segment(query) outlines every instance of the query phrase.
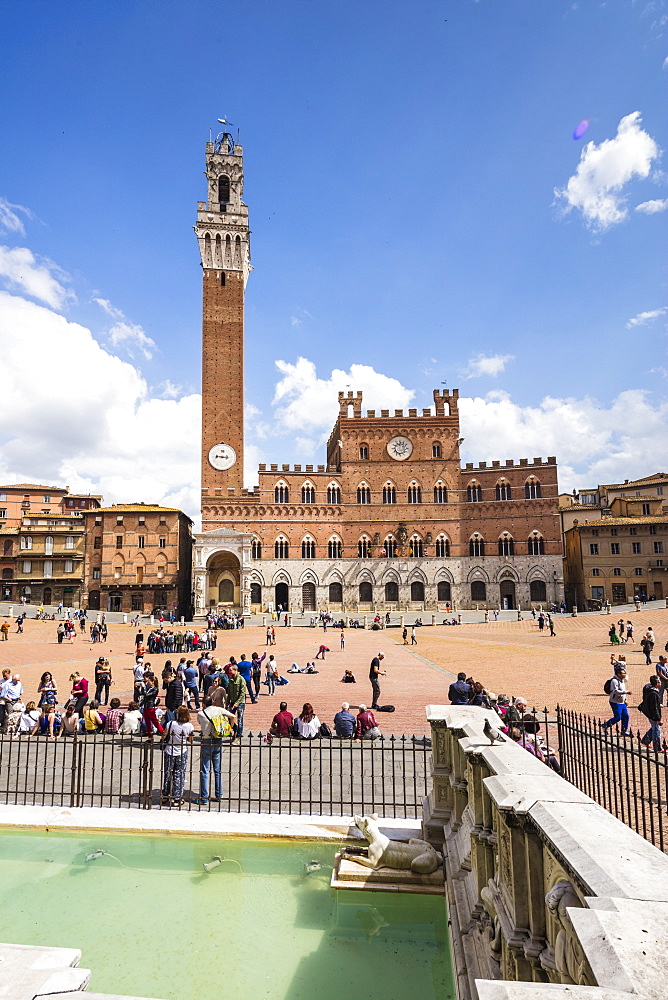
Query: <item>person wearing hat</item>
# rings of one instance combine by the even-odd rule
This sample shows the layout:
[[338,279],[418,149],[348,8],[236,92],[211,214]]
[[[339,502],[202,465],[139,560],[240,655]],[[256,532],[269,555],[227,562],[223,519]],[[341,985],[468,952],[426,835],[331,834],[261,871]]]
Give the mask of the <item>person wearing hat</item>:
[[[112,681],[112,676],[109,661],[102,656],[98,658],[95,667],[95,681],[96,687],[95,696],[95,700],[106,705],[109,700],[109,692]],[[104,700],[101,698],[104,692]]]
[[379,710],[380,686],[378,676],[386,676],[386,672],[380,670],[380,664],[384,657],[384,652],[379,652],[377,656],[372,659],[370,666],[369,677],[372,688],[372,703],[371,708],[375,710]]
[[627,690],[626,685],[627,673],[625,667],[618,663],[614,667],[615,673],[608,683],[609,702],[613,714],[609,720],[599,723],[602,729],[606,729],[621,722],[623,736],[631,737],[629,715],[626,701],[628,696],[631,692]]

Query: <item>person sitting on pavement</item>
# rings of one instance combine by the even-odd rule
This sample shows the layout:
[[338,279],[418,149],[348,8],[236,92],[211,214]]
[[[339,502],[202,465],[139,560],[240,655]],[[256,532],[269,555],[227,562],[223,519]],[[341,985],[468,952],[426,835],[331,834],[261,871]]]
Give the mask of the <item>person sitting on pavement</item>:
[[366,705],[360,703],[356,723],[355,739],[375,739],[380,736],[380,730],[374,716],[372,711],[367,709]]
[[348,702],[343,702],[340,710],[334,717],[334,727],[336,736],[343,738],[350,738],[354,737],[356,728],[356,721],[354,716],[350,711],[350,706]]
[[342,683],[356,683],[355,676],[351,670],[345,670],[342,679]]
[[318,737],[321,724],[310,703],[304,703],[302,711],[298,717],[294,720],[295,734],[301,739],[312,739]]
[[104,734],[117,734],[123,722],[124,713],[121,707],[121,703],[119,698],[115,697],[111,699],[110,708],[106,715],[104,723]]
[[288,705],[283,700],[280,704],[279,711],[273,718],[270,729],[270,735],[279,737],[290,736],[293,728],[294,722],[293,716],[288,710]]
[[456,705],[463,705],[468,704],[471,692],[471,686],[466,682],[466,672],[460,672],[457,676],[457,681],[452,683],[449,688],[448,695],[451,704]]
[[128,708],[124,713],[124,717],[119,732],[122,735],[137,735],[141,733],[142,714],[136,701],[130,701]]

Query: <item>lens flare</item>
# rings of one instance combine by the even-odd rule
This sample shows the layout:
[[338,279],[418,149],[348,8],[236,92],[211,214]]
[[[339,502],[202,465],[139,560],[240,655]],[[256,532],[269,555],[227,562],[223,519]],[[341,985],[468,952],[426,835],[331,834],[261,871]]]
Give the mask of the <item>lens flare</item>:
[[575,129],[573,133],[573,140],[578,140],[584,135],[587,130],[589,126],[589,120],[584,119],[580,122]]

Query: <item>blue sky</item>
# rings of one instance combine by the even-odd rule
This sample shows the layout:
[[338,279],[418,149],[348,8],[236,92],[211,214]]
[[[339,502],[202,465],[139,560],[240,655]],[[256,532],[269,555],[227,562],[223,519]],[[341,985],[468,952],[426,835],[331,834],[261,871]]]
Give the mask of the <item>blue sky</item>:
[[[258,461],[322,461],[338,388],[363,388],[368,407],[426,405],[442,381],[462,392],[463,458],[472,460],[557,454],[564,488],[646,474],[667,466],[665,247],[668,8],[667,3],[509,0],[336,0],[106,2],[32,2],[0,2],[0,31],[6,41],[0,73],[3,125],[0,141],[0,290],[0,335],[7,388],[0,406],[0,476],[6,481],[42,480],[101,491],[107,499],[167,500],[195,513],[197,505],[201,274],[193,228],[197,200],[205,198],[204,143],[224,115],[242,128],[254,269],[247,288],[248,480]],[[571,135],[582,118],[591,122],[579,143]]]

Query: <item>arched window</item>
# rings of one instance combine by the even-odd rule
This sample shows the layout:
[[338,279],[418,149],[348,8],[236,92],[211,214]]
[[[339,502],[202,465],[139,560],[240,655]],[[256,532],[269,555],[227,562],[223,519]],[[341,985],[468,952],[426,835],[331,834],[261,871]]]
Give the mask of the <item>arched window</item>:
[[437,587],[437,598],[439,602],[451,602],[451,585],[449,581],[439,581]]
[[450,557],[450,541],[443,533],[437,537],[435,545],[435,553],[437,557],[441,558]]
[[13,554],[14,545],[13,540],[8,538],[4,540],[3,554],[6,556],[12,556]]
[[442,453],[441,446],[440,442],[434,442],[432,445],[432,457],[436,459],[440,459]]
[[251,583],[250,588],[250,601],[251,605],[261,605],[262,601],[262,586],[258,583]]
[[423,556],[423,542],[418,535],[414,535],[410,538],[409,545],[409,556],[411,557],[418,558]]
[[514,541],[508,532],[504,532],[498,539],[498,555],[507,557],[514,555]]
[[387,481],[383,488],[383,504],[396,504],[396,487]]
[[469,555],[472,557],[482,557],[485,553],[485,545],[484,540],[480,534],[476,533],[470,538],[469,545]]
[[530,600],[533,602],[546,603],[547,600],[546,585],[545,581],[541,580],[534,580],[530,582]]
[[367,460],[369,456],[368,444],[364,443],[359,446],[359,458],[362,460]]
[[341,503],[341,493],[339,485],[333,482],[328,485],[327,492],[327,503],[337,505]]
[[386,557],[391,558],[395,558],[397,555],[397,543],[393,536],[387,536],[383,544],[383,549]]
[[311,504],[315,503],[315,488],[309,481],[301,487],[301,499],[303,504]]
[[287,538],[281,534],[275,541],[275,558],[280,559],[287,559],[289,556],[289,544]]
[[467,501],[472,502],[482,502],[482,488],[476,481],[472,481],[467,488]]
[[511,499],[511,486],[505,479],[501,479],[496,485],[496,500],[498,501]]
[[334,536],[328,540],[328,558],[333,559],[338,559],[342,558],[342,542],[338,537]]
[[262,546],[260,540],[256,538],[253,538],[251,544],[251,557],[254,559],[260,559],[262,555]]
[[310,535],[306,535],[301,544],[302,558],[305,559],[312,559],[316,557],[316,548],[314,539]]
[[471,583],[471,597],[472,601],[480,602],[486,600],[486,584],[482,581],[476,580]]
[[222,287],[225,287],[226,283],[226,275],[224,271],[221,271],[220,276],[220,283]]
[[419,485],[414,481],[408,486],[408,503],[415,504],[421,503],[421,489]]
[[544,538],[535,530],[529,538],[527,543],[529,555],[544,555]]
[[447,503],[448,501],[447,489],[445,485],[440,479],[434,487],[434,503]]
[[371,553],[371,540],[367,536],[363,536],[358,542],[358,558],[366,558],[370,557]]
[[54,540],[53,536],[47,535],[45,538],[45,555],[52,555],[54,546]]
[[539,481],[532,475],[525,483],[525,499],[536,499],[541,497],[541,486]]
[[205,266],[211,266],[212,261],[211,244],[211,238],[210,233],[206,232],[204,237],[205,245],[204,254],[204,258]]
[[413,581],[411,584],[411,602],[424,602],[424,585],[422,581]]
[[230,200],[230,181],[229,177],[225,175],[221,175],[218,179],[218,200],[221,205],[226,205]]
[[341,604],[343,601],[343,590],[341,582],[334,582],[329,584],[329,602],[335,604]]
[[372,584],[366,580],[359,584],[359,600],[363,603],[371,603],[373,599],[373,595]]
[[371,503],[371,496],[370,489],[368,485],[364,483],[361,483],[357,490],[357,503],[360,504],[367,505]]
[[275,492],[275,503],[289,503],[289,490],[287,485],[284,481],[280,481],[275,487],[274,494]]

